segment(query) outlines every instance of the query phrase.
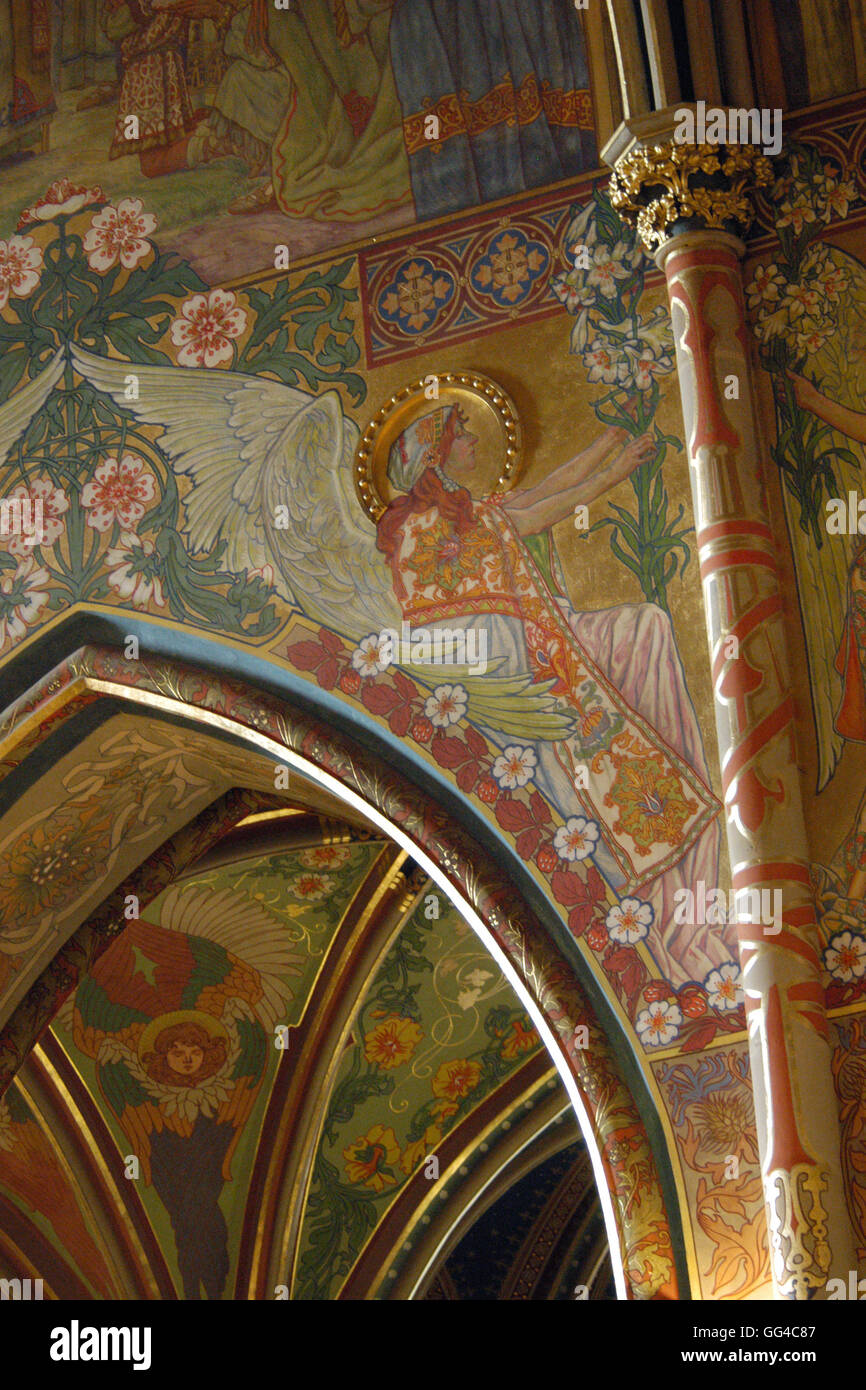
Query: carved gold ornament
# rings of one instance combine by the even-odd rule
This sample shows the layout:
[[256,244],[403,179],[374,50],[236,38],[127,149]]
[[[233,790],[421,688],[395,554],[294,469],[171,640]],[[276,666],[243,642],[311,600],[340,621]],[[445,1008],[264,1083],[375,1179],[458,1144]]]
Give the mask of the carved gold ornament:
[[648,250],[653,253],[665,243],[675,222],[695,221],[703,228],[721,228],[732,222],[745,232],[753,219],[752,189],[772,182],[772,165],[754,146],[691,145],[669,141],[659,145],[635,149],[618,160],[608,188],[612,205],[625,219],[633,223]]
[[357,447],[354,468],[355,489],[362,506],[375,523],[399,491],[388,476],[389,457],[393,447],[405,430],[425,417],[457,404],[466,428],[476,439],[477,477],[466,484],[478,499],[509,491],[514,486],[522,464],[522,431],[514,403],[499,385],[482,375],[468,372],[439,372],[411,382],[392,395],[369,423]]

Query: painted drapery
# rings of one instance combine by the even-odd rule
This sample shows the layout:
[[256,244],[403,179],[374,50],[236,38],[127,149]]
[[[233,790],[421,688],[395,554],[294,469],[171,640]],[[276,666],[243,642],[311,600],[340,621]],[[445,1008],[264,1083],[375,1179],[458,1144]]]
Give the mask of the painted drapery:
[[[401,0],[395,5],[391,33],[391,54],[402,108],[417,217],[431,217],[572,176],[596,162],[587,65],[579,18],[569,0],[556,0],[544,5],[515,5],[509,0]],[[426,116],[438,119],[438,135],[433,139],[425,128]]]
[[[454,630],[477,629],[499,676],[527,676],[534,682],[553,679],[552,690],[576,719],[575,733],[566,740],[517,747],[513,738],[488,727],[487,734],[514,763],[514,786],[532,780],[563,816],[575,838],[575,858],[590,854],[617,894],[636,894],[653,909],[652,949],[673,980],[699,978],[732,959],[733,945],[716,926],[684,927],[674,922],[675,891],[701,879],[714,887],[718,876],[719,831],[698,729],[669,622],[654,604],[632,604],[581,615],[561,596],[554,598],[501,507],[488,503],[469,504],[466,492],[444,492],[422,478],[414,512],[401,500],[395,526],[387,512],[380,525],[380,545],[389,555],[404,618],[418,629],[445,623]],[[639,934],[645,932],[640,903],[634,900]],[[569,820],[579,802],[588,816]],[[581,765],[592,772],[586,783],[579,775]]]
[[273,191],[280,210],[290,215],[351,222],[409,203],[411,199],[400,111],[388,49],[392,0],[348,0],[333,7],[327,0],[310,0],[300,10],[276,14],[269,24],[269,41],[292,81],[289,103],[272,150]]

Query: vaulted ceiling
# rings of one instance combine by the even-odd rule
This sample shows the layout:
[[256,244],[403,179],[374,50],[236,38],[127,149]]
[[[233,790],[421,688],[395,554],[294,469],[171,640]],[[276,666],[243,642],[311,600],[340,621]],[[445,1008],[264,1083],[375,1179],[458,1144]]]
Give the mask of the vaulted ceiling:
[[[43,1278],[46,1296],[61,1298],[273,1298],[550,1297],[569,1282],[607,1291],[606,1243],[591,1170],[563,1089],[530,1021],[502,972],[452,906],[405,853],[374,830],[295,806],[254,812],[130,921],[68,997],[0,1104],[0,1276]],[[476,1224],[504,1219],[518,1182],[521,1227],[480,1283],[467,1281]]]

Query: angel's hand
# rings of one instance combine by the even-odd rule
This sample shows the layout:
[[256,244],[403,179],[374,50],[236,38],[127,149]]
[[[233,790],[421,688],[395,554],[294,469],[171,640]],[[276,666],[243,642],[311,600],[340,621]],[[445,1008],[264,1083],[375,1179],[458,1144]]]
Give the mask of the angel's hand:
[[656,451],[656,442],[652,434],[647,433],[630,440],[613,461],[610,468],[610,487],[614,485],[630,475],[636,468],[649,461]]
[[794,387],[794,392],[797,403],[803,409],[814,410],[821,400],[821,394],[815,386],[808,379],[792,370],[788,370],[788,375]]

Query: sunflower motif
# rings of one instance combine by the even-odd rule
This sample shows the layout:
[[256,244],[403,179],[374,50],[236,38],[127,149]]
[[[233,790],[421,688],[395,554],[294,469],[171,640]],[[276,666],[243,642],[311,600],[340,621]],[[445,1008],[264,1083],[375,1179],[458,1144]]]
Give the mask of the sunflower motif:
[[746,1096],[739,1092],[734,1094],[713,1094],[695,1106],[695,1115],[702,1127],[699,1131],[699,1142],[712,1152],[725,1155],[735,1153],[753,1124],[750,1104]]

